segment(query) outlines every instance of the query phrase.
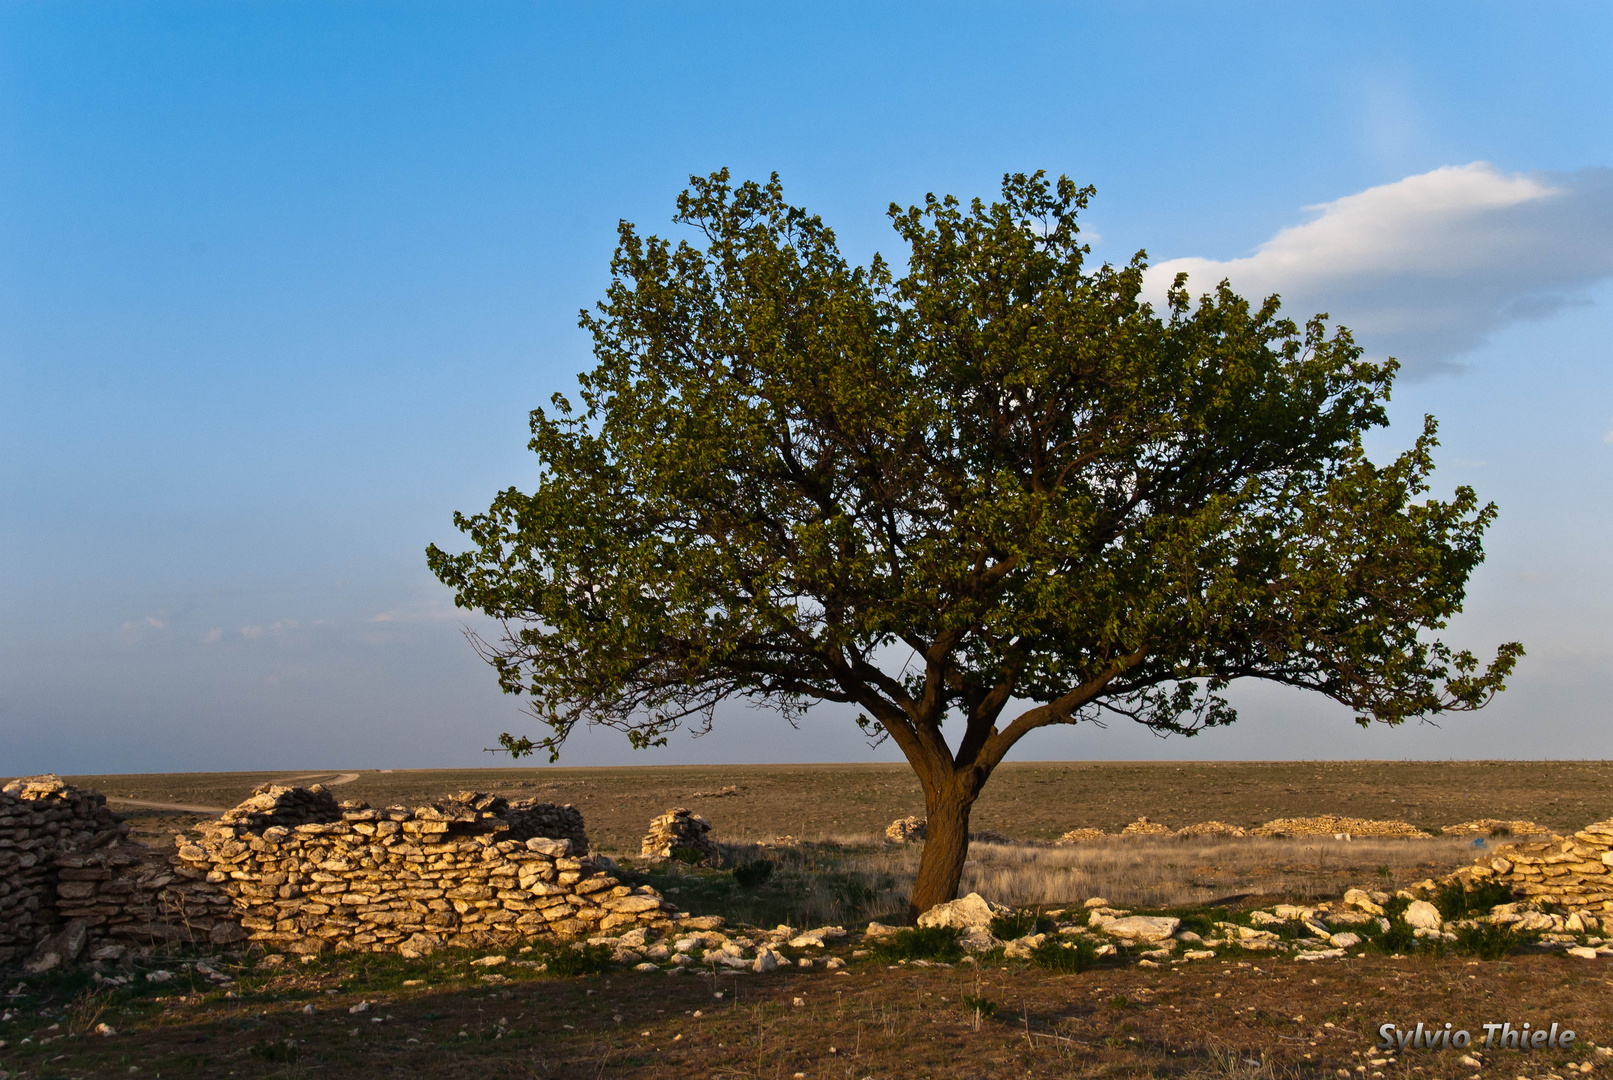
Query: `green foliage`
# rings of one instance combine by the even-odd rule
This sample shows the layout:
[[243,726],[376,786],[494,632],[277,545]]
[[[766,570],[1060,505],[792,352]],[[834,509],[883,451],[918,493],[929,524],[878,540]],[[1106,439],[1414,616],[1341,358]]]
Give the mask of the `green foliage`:
[[1466,889],[1460,881],[1450,881],[1440,885],[1431,901],[1445,920],[1459,919],[1474,914],[1488,914],[1495,906],[1513,902],[1518,899],[1516,893],[1502,882],[1491,879],[1481,881]]
[[296,1061],[298,1056],[297,1048],[290,1039],[282,1041],[265,1040],[250,1046],[248,1052],[249,1056],[266,1062],[279,1063],[291,1063]]
[[[1522,648],[1504,644],[1489,665],[1435,636],[1460,608],[1495,508],[1461,485],[1449,501],[1427,498],[1436,442],[1432,417],[1407,451],[1380,466],[1364,452],[1363,433],[1381,425],[1397,364],[1368,362],[1347,331],[1282,318],[1276,297],[1254,305],[1224,284],[1194,301],[1179,278],[1160,310],[1141,300],[1145,258],[1091,268],[1076,220],[1093,193],[1061,177],[1006,175],[999,202],[937,198],[888,212],[903,248],[900,277],[882,257],[853,267],[822,220],[786,202],[779,182],[731,184],[725,171],[689,180],[673,219],[692,233],[677,244],[622,223],[604,301],[580,317],[598,364],[579,376],[580,403],[559,396],[530,415],[537,484],[500,493],[485,513],[453,517],[470,550],[427,549],[428,565],[461,605],[499,620],[503,634],[477,643],[505,692],[524,695],[546,734],[501,737],[508,753],[558,752],[579,721],[619,728],[635,748],[662,745],[679,726],[709,727],[718,702],[741,696],[794,716],[815,700],[852,704],[865,734],[894,739],[952,825],[1014,744],[1034,729],[1118,713],[1162,733],[1192,734],[1236,719],[1223,691],[1234,677],[1310,688],[1347,705],[1363,725],[1475,709],[1500,691]],[[958,861],[927,847],[919,878],[924,896],[950,896]]]
[[948,927],[914,927],[903,929],[871,945],[870,952],[875,959],[889,963],[904,960],[922,959],[943,962],[954,962],[962,958],[964,952],[959,944],[960,930]]
[[585,944],[580,946],[570,946],[557,949],[548,958],[548,973],[564,977],[575,977],[600,973],[608,969],[611,963],[611,949],[604,945]]
[[1032,950],[1031,961],[1044,969],[1058,972],[1073,973],[1088,970],[1097,960],[1097,947],[1090,941],[1082,937],[1067,941],[1050,938]]
[[1497,960],[1509,955],[1512,951],[1535,942],[1539,939],[1538,933],[1513,931],[1510,927],[1488,923],[1461,927],[1455,930],[1457,939],[1451,946],[1453,950],[1461,954],[1485,960]]
[[1002,940],[1007,941],[1035,933],[1052,933],[1057,931],[1057,924],[1053,919],[1037,911],[1031,910],[1015,910],[993,916],[990,926],[992,934]]
[[672,849],[671,858],[680,863],[691,866],[700,864],[706,857],[705,853],[699,848],[685,846]]
[[773,862],[766,860],[751,860],[736,866],[733,871],[734,880],[742,887],[749,889],[757,888],[772,878],[775,867]]
[[962,1000],[965,1007],[975,1011],[978,1016],[985,1018],[994,1018],[999,1009],[999,1005],[987,998],[971,995],[965,995]]

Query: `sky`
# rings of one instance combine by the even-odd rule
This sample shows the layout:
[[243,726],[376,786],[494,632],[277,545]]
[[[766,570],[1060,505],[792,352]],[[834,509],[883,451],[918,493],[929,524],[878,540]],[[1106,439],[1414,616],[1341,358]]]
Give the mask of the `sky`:
[[[899,252],[884,209],[935,193],[991,197],[1005,172],[1044,169],[1098,188],[1084,217],[1095,259],[1122,262],[1145,248],[1156,295],[1182,270],[1197,291],[1224,277],[1250,296],[1278,291],[1298,319],[1323,310],[1405,368],[1374,455],[1404,449],[1430,412],[1442,422],[1437,493],[1469,483],[1501,510],[1449,640],[1485,653],[1512,639],[1529,650],[1505,694],[1480,714],[1364,732],[1328,700],[1260,685],[1236,688],[1239,724],[1183,741],[1116,724],[1035,732],[1013,755],[1024,759],[1613,758],[1613,8],[1605,4],[950,4],[74,3],[0,4],[0,774],[499,765],[483,748],[532,726],[461,637],[470,619],[425,568],[425,546],[463,547],[450,519],[534,478],[526,415],[592,363],[576,313],[602,296],[619,219],[668,235],[674,198],[691,174],[781,175],[788,198],[823,216],[854,260]],[[891,747],[868,748],[844,710],[818,707],[794,731],[772,714],[734,706],[711,735],[635,753],[616,732],[580,731],[562,765],[895,760]]]

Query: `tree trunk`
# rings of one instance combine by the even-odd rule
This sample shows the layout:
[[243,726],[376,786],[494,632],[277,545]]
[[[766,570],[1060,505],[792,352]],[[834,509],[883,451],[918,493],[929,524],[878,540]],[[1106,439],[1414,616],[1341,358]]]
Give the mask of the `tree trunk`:
[[910,898],[908,922],[916,920],[917,916],[935,906],[955,898],[967,852],[969,819],[974,797],[952,785],[947,785],[938,792],[927,794],[926,840],[921,855],[918,872]]

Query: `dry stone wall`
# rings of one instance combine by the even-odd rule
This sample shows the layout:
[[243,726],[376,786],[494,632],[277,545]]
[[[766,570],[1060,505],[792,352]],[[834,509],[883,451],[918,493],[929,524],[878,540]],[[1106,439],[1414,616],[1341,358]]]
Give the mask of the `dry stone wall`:
[[1554,837],[1548,842],[1508,844],[1456,874],[1457,878],[1472,881],[1499,881],[1535,903],[1559,908],[1570,914],[1592,914],[1613,913],[1613,819],[1589,825],[1569,837]]
[[129,830],[105,805],[105,798],[96,792],[74,789],[52,774],[14,780],[0,789],[0,964],[30,953],[41,939],[52,933],[58,924],[56,901],[61,858],[97,851],[119,843]]
[[641,840],[641,857],[661,860],[678,858],[683,851],[697,853],[699,862],[705,865],[715,866],[720,864],[722,856],[714,841],[710,837],[710,824],[687,808],[674,808],[650,821],[647,835]]
[[642,930],[649,935],[690,921],[650,888],[623,886],[607,860],[589,859],[582,815],[574,808],[466,791],[429,807],[373,809],[359,802],[338,803],[326,789],[265,786],[217,820],[177,838],[174,852],[157,852],[126,839],[128,828],[106,808],[103,797],[48,776],[15,781],[0,792],[0,964],[19,963],[44,971],[105,945],[257,943],[281,952],[392,951],[418,956],[446,945],[502,945],[521,940],[554,940]]
[[[581,816],[574,808],[532,803],[511,804],[499,796],[468,792],[429,807],[373,809],[358,803],[336,804],[327,791],[269,787],[192,838],[177,837],[177,863],[222,890],[247,940],[286,952],[369,951],[422,955],[446,945],[501,945],[524,939],[559,939],[673,924],[679,913],[651,888],[625,886],[600,863],[587,859]],[[542,828],[568,833],[558,838],[537,835]]]

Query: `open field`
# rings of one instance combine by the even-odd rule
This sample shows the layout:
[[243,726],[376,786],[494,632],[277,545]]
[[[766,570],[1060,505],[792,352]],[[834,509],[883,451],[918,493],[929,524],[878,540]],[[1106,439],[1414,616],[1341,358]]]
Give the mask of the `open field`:
[[[1319,962],[1223,947],[1216,958],[1150,968],[1113,960],[1063,975],[996,953],[973,965],[895,966],[859,952],[856,937],[831,949],[848,967],[732,973],[710,965],[672,976],[622,967],[561,979],[531,964],[548,946],[493,968],[472,965],[479,954],[453,948],[419,960],[374,955],[268,958],[253,950],[211,959],[215,976],[195,967],[196,955],[158,954],[102,966],[134,979],[115,989],[82,970],[9,982],[0,992],[0,1080],[116,1076],[315,1078],[846,1078],[1150,1077],[1154,1080],[1562,1080],[1612,1072],[1613,963],[1524,950],[1493,961],[1453,952],[1402,957],[1379,950]],[[725,916],[731,927],[898,921],[919,850],[873,842],[891,818],[923,810],[913,780],[896,766],[734,767],[361,772],[335,793],[377,804],[416,804],[465,787],[573,803],[583,810],[593,844],[622,858],[624,882],[652,885],[688,912]],[[1028,764],[1004,766],[975,814],[974,826],[1037,842],[1088,824],[1115,831],[1142,814],[1175,827],[1212,818],[1246,826],[1279,817],[1325,814],[1404,819],[1429,831],[1472,817],[1528,818],[1561,831],[1613,816],[1613,763]],[[1020,907],[1065,906],[1100,894],[1114,904],[1204,918],[1246,918],[1253,907],[1336,896],[1352,884],[1389,890],[1456,869],[1474,855],[1471,839],[1234,839],[1132,836],[1063,847],[975,843],[962,887]],[[1572,1051],[1481,1052],[1479,1066],[1463,1066],[1459,1050],[1374,1052],[1377,1026],[1423,1021],[1481,1032],[1484,1022],[1562,1024],[1580,1036]],[[762,857],[775,865],[770,880],[743,886],[731,871],[642,862],[637,841],[650,817],[674,805],[689,805],[711,821],[731,866]],[[73,777],[112,796],[199,807],[231,805],[264,780],[347,778],[334,772]],[[155,841],[201,815],[131,810],[140,836]],[[167,982],[144,979],[153,968],[173,972]],[[782,833],[808,842],[769,846]],[[733,784],[739,795],[701,796]]]
[[[972,816],[972,826],[1031,841],[1054,839],[1069,829],[1091,825],[1114,833],[1141,815],[1174,827],[1209,819],[1249,827],[1275,818],[1329,814],[1375,819],[1402,819],[1435,834],[1444,825],[1480,817],[1528,819],[1560,831],[1613,816],[1613,761],[1531,762],[1007,763],[995,772]],[[373,805],[418,804],[448,792],[471,788],[576,805],[583,812],[591,842],[603,851],[635,853],[648,820],[672,806],[688,806],[710,821],[719,840],[760,840],[783,834],[809,839],[877,834],[894,818],[924,812],[918,782],[904,765],[824,765],[564,768],[545,766],[467,770],[359,771],[357,779],[338,788],[339,797],[366,800]],[[225,807],[236,804],[257,784],[299,775],[301,784],[341,775],[300,770],[276,773],[151,774],[68,777],[76,785],[96,788],[111,797]],[[740,788],[738,796],[700,796],[730,786]]]

